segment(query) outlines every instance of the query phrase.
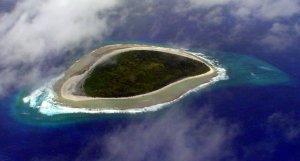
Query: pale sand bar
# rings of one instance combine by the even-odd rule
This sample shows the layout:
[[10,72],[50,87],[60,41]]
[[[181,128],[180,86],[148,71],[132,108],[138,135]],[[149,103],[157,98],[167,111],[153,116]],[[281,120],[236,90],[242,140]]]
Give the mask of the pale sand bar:
[[[78,60],[65,72],[63,77],[54,84],[55,101],[62,105],[77,108],[100,109],[108,109],[123,110],[128,109],[141,108],[172,101],[178,98],[190,90],[210,82],[212,78],[217,77],[217,71],[213,66],[204,60],[185,51],[184,50],[167,48],[154,46],[131,44],[123,45],[122,43],[117,45],[110,45],[97,49]],[[78,95],[78,82],[82,81],[96,65],[107,60],[111,57],[130,50],[154,50],[186,57],[203,62],[210,67],[210,71],[206,73],[197,76],[189,77],[183,79],[172,83],[162,88],[145,94],[130,97],[110,98],[96,98]]]

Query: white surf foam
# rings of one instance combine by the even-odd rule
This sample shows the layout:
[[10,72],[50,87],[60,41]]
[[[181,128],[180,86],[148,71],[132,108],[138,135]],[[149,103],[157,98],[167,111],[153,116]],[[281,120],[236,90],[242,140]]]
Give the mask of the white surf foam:
[[[57,102],[55,102],[54,98],[55,96],[52,87],[55,81],[62,77],[56,78],[52,81],[44,86],[34,91],[29,95],[23,98],[23,102],[29,105],[29,107],[37,109],[40,113],[51,116],[60,114],[81,113],[88,113],[92,114],[101,113],[105,113],[109,114],[114,113],[129,113],[131,114],[147,112],[153,112],[158,110],[181,99],[186,96],[193,92],[197,91],[220,80],[225,80],[229,79],[226,73],[226,69],[221,66],[217,61],[212,59],[201,53],[197,53],[191,52],[184,50],[187,52],[195,56],[197,56],[203,59],[207,62],[214,66],[217,70],[218,75],[212,79],[209,83],[203,84],[194,89],[190,90],[176,99],[172,101],[141,108],[135,109],[117,110],[113,109],[101,108],[74,108],[62,105]],[[179,49],[173,49],[176,50],[181,50]]]

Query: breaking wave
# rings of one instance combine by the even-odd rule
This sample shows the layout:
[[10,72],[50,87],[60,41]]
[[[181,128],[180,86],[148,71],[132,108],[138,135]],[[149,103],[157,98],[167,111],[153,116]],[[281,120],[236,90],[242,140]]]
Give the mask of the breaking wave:
[[[193,89],[188,91],[184,94],[178,98],[172,101],[141,108],[130,109],[122,110],[94,108],[93,109],[89,108],[75,108],[66,106],[56,102],[54,98],[55,96],[54,92],[52,88],[53,84],[62,76],[60,76],[54,79],[50,82],[34,91],[29,95],[23,98],[23,102],[27,104],[30,107],[36,109],[41,113],[49,116],[61,114],[82,113],[89,113],[93,114],[98,113],[131,113],[131,114],[147,112],[153,112],[158,110],[162,108],[179,100],[192,92],[197,91],[220,80],[225,80],[229,79],[226,73],[226,69],[221,66],[218,61],[212,59],[205,55],[201,53],[197,53],[188,51],[191,55],[197,56],[203,59],[214,66],[217,70],[218,75],[209,82],[201,85]],[[173,50],[179,50],[178,48]]]

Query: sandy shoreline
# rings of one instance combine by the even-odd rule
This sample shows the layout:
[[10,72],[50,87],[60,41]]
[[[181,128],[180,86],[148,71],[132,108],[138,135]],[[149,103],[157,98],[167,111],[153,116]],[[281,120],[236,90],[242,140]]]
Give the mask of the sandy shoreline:
[[[144,45],[138,45],[134,44],[130,45],[113,45],[107,46],[97,49],[90,53],[86,55],[77,61],[66,71],[64,76],[55,83],[53,88],[56,95],[55,101],[59,103],[70,107],[85,108],[108,109],[123,109],[140,108],[154,105],[172,101],[178,98],[182,95],[191,90],[195,88],[210,82],[212,78],[217,77],[217,72],[215,68],[210,64],[204,60],[189,53],[184,50],[160,47]],[[188,77],[172,83],[164,87],[154,91],[148,93],[135,96],[128,97],[114,98],[96,98],[76,95],[78,89],[76,86],[95,66],[111,57],[130,50],[151,50],[160,51],[172,54],[174,54],[186,57],[202,62],[206,64],[210,67],[210,71],[206,73],[192,77]]]

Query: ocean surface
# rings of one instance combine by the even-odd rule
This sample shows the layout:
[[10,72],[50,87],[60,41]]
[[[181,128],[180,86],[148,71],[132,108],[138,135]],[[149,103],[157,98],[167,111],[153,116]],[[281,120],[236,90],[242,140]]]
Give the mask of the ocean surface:
[[296,161],[300,159],[300,113],[299,109],[300,105],[300,88],[297,77],[292,73],[299,73],[296,68],[284,67],[288,60],[282,60],[282,64],[272,65],[271,60],[258,57],[254,55],[197,49],[189,49],[193,52],[202,53],[208,58],[216,62],[226,70],[227,79],[218,81],[206,87],[192,92],[175,103],[169,104],[157,111],[133,114],[113,114],[57,113],[49,115],[40,111],[38,107],[33,108],[23,102],[23,98],[29,95],[32,91],[27,88],[14,91],[0,101],[1,110],[0,117],[0,161],[25,161],[29,160],[44,161],[93,160],[126,160],[130,161],[155,160],[214,160],[225,161],[229,160],[246,161]]
[[[195,5],[185,7],[185,2],[199,2],[194,0],[184,1],[180,0],[176,1],[156,0],[135,1],[129,0],[127,4],[122,5],[111,12],[99,13],[99,24],[106,24],[105,36],[99,34],[99,39],[92,42],[95,46],[90,48],[90,51],[105,44],[122,43],[147,43],[164,46],[187,47],[190,51],[203,54],[225,69],[227,78],[218,81],[206,87],[193,92],[176,102],[162,107],[158,111],[133,114],[123,113],[106,114],[100,113],[96,114],[74,113],[64,113],[51,106],[44,112],[38,107],[46,97],[37,97],[34,107],[24,103],[23,99],[39,88],[45,86],[38,81],[35,87],[30,86],[6,91],[4,96],[0,96],[0,161],[300,161],[300,46],[299,13],[297,0],[257,1],[257,7],[247,8],[247,3],[230,1],[211,1],[218,5],[207,8]],[[62,20],[71,15],[78,15],[75,20],[80,23],[84,15],[66,12],[64,7],[60,9],[54,4],[50,14],[44,10],[57,1],[25,1],[33,4],[26,11],[26,6],[17,12],[15,4],[23,1],[11,0],[1,0],[0,4],[0,28],[7,25],[18,25],[23,15],[30,18],[24,22],[25,27],[20,31],[25,33],[26,44],[32,46],[32,40],[27,38],[46,40],[48,36],[56,41],[65,34],[55,36],[46,34],[57,33],[56,29],[48,26],[56,26],[57,20],[52,21],[48,16],[53,14],[62,16]],[[86,52],[82,48],[79,52],[41,54],[41,57],[46,57],[40,70],[46,75],[54,68],[67,67]],[[20,17],[7,24],[1,18],[10,13],[16,16],[18,12],[23,12]],[[249,17],[236,17],[237,9],[249,10]],[[61,33],[72,31],[73,23],[62,27]],[[285,8],[288,3],[292,4],[291,10],[287,9],[281,11],[281,7]],[[91,24],[86,27],[80,27],[84,32],[89,31]],[[18,43],[24,37],[15,34]],[[74,48],[81,48],[87,44],[76,44]],[[2,28],[1,36],[9,37]],[[22,57],[22,53],[16,53],[17,58]],[[44,8],[40,13],[36,8]],[[58,45],[64,44],[62,39]],[[40,19],[45,23],[40,25]],[[104,15],[105,23],[101,20]],[[1,74],[0,79],[6,76]],[[29,68],[35,66],[30,64]]]

